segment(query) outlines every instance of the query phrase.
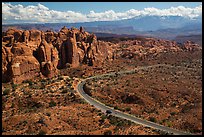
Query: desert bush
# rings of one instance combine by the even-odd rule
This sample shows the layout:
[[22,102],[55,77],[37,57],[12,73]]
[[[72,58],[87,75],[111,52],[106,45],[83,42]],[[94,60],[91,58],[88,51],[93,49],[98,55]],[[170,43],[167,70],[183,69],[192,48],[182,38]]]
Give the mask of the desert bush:
[[51,116],[51,113],[49,112],[46,113],[47,116]]
[[168,127],[172,127],[172,124],[169,120],[167,123]]
[[40,130],[38,134],[39,135],[46,135],[46,132],[42,130]]
[[61,93],[67,93],[69,91],[67,89],[63,89]]
[[104,133],[104,135],[112,135],[112,131],[110,130],[106,130]]
[[118,109],[118,106],[115,106],[114,109]]
[[52,107],[56,106],[56,102],[55,102],[52,100],[49,104],[50,107]]
[[155,123],[157,122],[156,118],[152,117],[151,117],[148,119],[152,122],[156,122]]
[[63,80],[63,78],[64,77],[60,76],[59,75],[58,80]]
[[10,89],[6,88],[3,92],[3,95],[8,95],[10,93]]
[[174,115],[176,114],[176,112],[172,112],[169,114]]
[[12,82],[12,87],[13,91],[15,91],[18,85],[13,83]]
[[105,119],[104,120],[108,117],[105,115],[101,115],[101,119]]
[[129,111],[131,111],[131,109],[132,108],[128,107],[124,110]]
[[22,82],[24,83],[28,83],[30,87],[31,86],[33,85],[33,82],[30,80],[26,80]]
[[46,79],[41,79],[41,82],[46,82]]
[[11,108],[14,108],[15,104],[13,103],[12,102]]

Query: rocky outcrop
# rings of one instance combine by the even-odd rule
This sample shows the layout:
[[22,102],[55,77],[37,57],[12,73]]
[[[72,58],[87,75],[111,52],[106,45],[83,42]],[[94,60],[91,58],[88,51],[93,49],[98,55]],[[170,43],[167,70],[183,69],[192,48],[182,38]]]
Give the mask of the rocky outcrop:
[[11,52],[11,47],[2,46],[2,82],[6,82],[10,81],[11,77],[12,77],[11,74],[11,62],[13,54]]
[[85,32],[83,27],[80,27],[80,29],[73,28],[69,29],[64,27],[57,33],[52,31],[48,31],[44,32],[37,30],[24,30],[26,31],[11,29],[6,32],[2,33],[2,72],[2,76],[5,80],[3,81],[12,81],[15,83],[20,83],[24,80],[33,78],[41,74],[47,77],[52,77],[58,73],[58,69],[63,68],[67,66],[72,67],[77,67],[80,65],[87,65],[91,66],[95,64],[99,63],[112,58],[112,54],[111,50],[110,45],[102,42],[98,42],[96,35]]
[[183,44],[179,44],[173,41],[164,40],[151,38],[141,38],[133,40],[128,40],[122,41],[116,44],[110,43],[112,42],[99,41],[96,36],[85,31],[83,27],[77,29],[73,27],[70,29],[63,27],[59,32],[47,31],[45,32],[37,30],[22,30],[10,29],[7,31],[2,33],[2,77],[3,81],[12,81],[15,83],[19,83],[26,79],[30,79],[42,74],[47,77],[51,77],[57,74],[59,69],[67,67],[77,67],[81,65],[96,66],[105,62],[108,61],[119,58],[133,59],[137,59],[141,60],[146,58],[158,56],[159,53],[172,52],[185,51],[189,51],[193,52],[199,49],[199,46],[189,41]]
[[197,44],[190,41],[186,41],[183,45],[182,47],[184,50],[191,51],[191,52],[195,51],[199,49],[202,49],[201,46],[200,46]]
[[141,38],[137,39],[136,37],[136,40],[130,40],[122,41],[118,43],[120,48],[116,54],[113,56],[117,58],[133,59],[137,59],[142,60],[148,57],[149,57],[153,58],[157,56],[161,53],[168,53],[166,52],[173,53],[183,51],[192,51],[200,50],[201,48],[200,46],[189,41],[188,41],[185,43],[181,44],[174,41],[165,40],[152,38]]
[[[11,81],[14,83],[20,83],[24,80],[31,79],[39,75],[40,69],[39,71],[40,67],[39,63],[37,60],[32,54],[32,52],[29,47],[27,47],[25,43],[16,43],[12,46],[13,47],[8,49],[7,47],[3,46],[2,49],[2,57],[3,55],[2,63],[3,67],[2,74],[2,80],[6,82]],[[8,54],[5,54],[6,53]]]
[[[70,30],[65,28],[65,27],[61,29],[59,33],[59,38],[56,39],[57,43],[56,41],[53,45],[56,45],[59,52],[60,60],[59,67],[62,68],[66,66],[66,64],[70,64],[72,67],[76,67],[80,65],[81,64],[86,64],[90,66],[95,65],[93,64],[97,62],[96,58],[101,61],[105,60],[107,57],[112,55],[107,54],[108,47],[105,51],[103,48],[105,48],[108,46],[98,42],[96,36],[93,34],[89,34],[87,31],[86,33],[82,27],[81,26],[80,30],[73,28]],[[101,47],[102,50],[99,55],[99,51],[98,47]],[[66,37],[67,35],[67,39]]]
[[57,72],[58,59],[59,60],[58,56],[58,52],[56,48],[51,44],[49,44],[43,39],[40,45],[37,50],[37,56],[38,54],[37,58],[40,63],[41,69],[42,74],[48,77],[51,77],[57,74],[58,70]]

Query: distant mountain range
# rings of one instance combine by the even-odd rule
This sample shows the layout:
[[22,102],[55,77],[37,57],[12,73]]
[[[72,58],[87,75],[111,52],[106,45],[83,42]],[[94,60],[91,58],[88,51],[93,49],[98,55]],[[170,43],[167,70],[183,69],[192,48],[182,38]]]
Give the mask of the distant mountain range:
[[2,31],[6,30],[10,27],[14,27],[20,29],[39,29],[44,31],[49,30],[58,31],[64,26],[68,27],[69,28],[74,27],[78,28],[82,25],[84,27],[86,31],[91,32],[102,35],[103,33],[107,35],[107,34],[126,35],[140,35],[153,37],[167,39],[174,39],[178,36],[197,35],[202,35],[202,17],[200,16],[194,19],[178,16],[138,16],[140,17],[136,17],[129,19],[113,21],[97,21],[93,22],[73,23],[56,23],[34,24],[20,24],[6,25],[2,25]]

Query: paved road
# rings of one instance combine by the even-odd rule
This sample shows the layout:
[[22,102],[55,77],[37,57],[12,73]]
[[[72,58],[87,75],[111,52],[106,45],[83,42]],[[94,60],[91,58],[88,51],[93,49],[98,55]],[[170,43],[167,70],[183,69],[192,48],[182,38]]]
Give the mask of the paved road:
[[[115,115],[114,116],[129,120],[138,124],[160,130],[173,134],[178,135],[190,135],[192,134],[181,131],[177,130],[152,122],[142,119],[136,117],[126,113],[116,110],[115,109],[108,106],[96,100],[88,95],[84,92],[83,87],[87,80],[94,79],[103,78],[109,76],[115,76],[116,74],[115,72],[111,72],[111,73],[101,75],[90,77],[80,81],[77,86],[77,90],[81,97],[82,97],[90,104],[101,110],[101,111],[105,113],[107,109],[112,111],[111,115]],[[147,66],[140,67],[134,70],[126,71],[117,72],[118,75],[126,74],[130,74],[134,73],[138,70],[142,69],[146,69],[154,67],[163,66],[168,66],[170,65],[161,64],[157,64],[159,65]]]

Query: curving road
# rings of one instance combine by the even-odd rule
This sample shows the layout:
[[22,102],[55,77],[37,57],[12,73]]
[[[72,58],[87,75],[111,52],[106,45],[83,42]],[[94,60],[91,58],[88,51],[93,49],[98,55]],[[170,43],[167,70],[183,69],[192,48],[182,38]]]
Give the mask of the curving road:
[[114,72],[113,72],[106,74],[95,76],[84,79],[79,82],[77,86],[77,90],[80,96],[83,98],[90,104],[101,110],[101,111],[105,113],[107,109],[112,111],[111,115],[115,115],[114,116],[129,120],[138,124],[140,124],[144,126],[149,127],[160,130],[167,132],[171,134],[180,135],[190,135],[192,134],[188,133],[174,129],[152,122],[142,119],[141,119],[129,114],[116,110],[115,109],[108,106],[96,100],[88,95],[84,92],[83,87],[87,80],[93,79],[104,78],[108,76],[114,76],[118,75],[127,74],[135,73],[137,70],[142,69],[146,69],[154,67],[163,66],[169,66],[171,65],[159,64],[158,65],[146,66],[140,67],[136,69],[128,71],[123,71],[117,72],[117,74]]

